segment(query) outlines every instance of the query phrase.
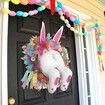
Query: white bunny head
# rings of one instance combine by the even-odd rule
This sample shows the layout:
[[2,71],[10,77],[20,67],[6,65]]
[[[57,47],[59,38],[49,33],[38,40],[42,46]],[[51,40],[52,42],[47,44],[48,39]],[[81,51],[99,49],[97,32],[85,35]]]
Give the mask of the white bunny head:
[[[23,77],[22,81],[25,85],[27,83],[27,86],[28,86],[31,81],[33,77],[34,79],[35,77],[33,76],[35,76],[39,77],[37,71],[38,72],[39,70],[45,76],[41,76],[41,77],[42,81],[39,80],[36,80],[36,88],[34,83],[34,88],[37,89],[42,89],[46,87],[47,88],[49,93],[54,93],[59,86],[62,91],[66,91],[70,82],[70,81],[72,74],[71,70],[67,67],[66,66],[62,56],[60,53],[62,51],[62,47],[60,46],[60,42],[59,42],[61,38],[63,30],[63,26],[60,28],[54,36],[53,39],[49,36],[46,36],[45,26],[44,22],[42,22],[42,26],[41,28],[40,35],[39,37],[35,37],[31,38],[30,42],[23,50],[27,52],[24,59],[23,59],[26,65],[27,65],[27,69],[30,69],[30,71],[25,73],[24,77]],[[34,75],[34,72],[32,78],[30,80],[28,76],[34,69],[35,72],[37,75],[35,75]],[[48,81],[44,83],[42,83],[43,80],[44,82],[44,77],[48,78]],[[35,63],[36,59],[38,62],[38,64]],[[47,84],[43,86],[42,86],[43,84]],[[39,84],[41,83],[41,85]],[[41,87],[38,87],[39,86]]]

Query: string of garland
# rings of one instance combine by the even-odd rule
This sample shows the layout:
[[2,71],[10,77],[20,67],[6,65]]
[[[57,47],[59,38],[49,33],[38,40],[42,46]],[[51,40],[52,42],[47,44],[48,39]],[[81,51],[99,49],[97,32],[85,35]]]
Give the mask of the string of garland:
[[[103,57],[102,58],[103,54],[102,56],[103,52],[102,54],[103,50],[102,52],[103,49],[102,40],[101,41],[102,37],[102,33],[99,26],[98,21],[95,19],[93,19],[87,22],[82,24],[80,21],[80,20],[77,19],[72,15],[70,13],[63,5],[61,2],[57,1],[55,4],[55,11],[60,15],[60,19],[65,23],[67,27],[77,35],[83,36],[87,36],[91,34],[89,33],[94,29],[98,37],[97,39],[98,41],[97,45],[98,51],[99,61],[102,62],[103,60],[102,61]],[[50,7],[50,2],[49,0],[6,0],[4,1],[11,2],[17,5],[18,3],[19,5],[19,3],[23,5],[32,4],[39,4],[37,5],[41,4],[41,6],[40,6],[36,9],[28,11],[29,12],[23,11],[16,11],[16,12],[12,10],[10,10],[7,8],[0,8],[0,11],[11,16],[15,16],[24,17],[35,15],[39,13],[40,12],[44,11],[45,9]],[[79,31],[74,27],[72,27],[69,21],[69,20],[73,22],[75,26],[88,27],[87,31],[83,32]],[[25,2],[27,1],[27,3]]]
[[[88,36],[89,34],[90,33],[85,31],[83,34],[83,32],[79,32],[78,30],[73,27],[72,28],[68,20],[69,19],[71,21],[76,25],[80,25],[81,22],[69,13],[65,7],[63,6],[61,2],[56,2],[56,13],[57,11],[60,16],[60,18],[63,22],[64,20],[64,22],[68,28],[72,31],[75,31],[73,32],[79,35],[81,35]],[[30,12],[22,11],[17,11],[17,12],[10,10],[6,8],[4,8],[3,7],[2,12],[7,14],[11,16],[15,16],[24,17],[30,16],[38,14],[38,13],[44,11],[42,10],[46,10],[44,9],[50,6],[49,1],[45,2],[37,2],[39,3],[43,3],[43,5],[34,10],[28,11]],[[93,27],[94,28],[96,27],[94,27],[96,23],[92,23]],[[67,17],[68,19],[66,19]],[[65,17],[66,15],[66,18]]]
[[97,37],[97,43],[98,47],[97,45],[98,52],[98,56],[99,62],[100,70],[103,70],[104,71],[103,58],[103,42],[102,37],[101,28],[99,28],[95,30],[95,33]]
[[16,5],[20,4],[25,5],[29,4],[42,3],[47,1],[49,0],[3,0],[6,2],[11,2]]

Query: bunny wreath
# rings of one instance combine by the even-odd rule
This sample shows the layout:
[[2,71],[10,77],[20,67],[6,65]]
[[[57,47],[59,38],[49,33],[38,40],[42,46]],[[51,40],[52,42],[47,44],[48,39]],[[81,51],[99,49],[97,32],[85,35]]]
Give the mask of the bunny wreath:
[[[89,36],[91,31],[94,30],[95,30],[95,34],[97,35],[97,46],[98,56],[100,64],[102,64],[103,60],[103,46],[102,35],[102,31],[97,20],[95,19],[90,20],[85,23],[79,22],[81,21],[77,19],[72,15],[71,14],[63,5],[61,2],[57,1],[55,4],[55,11],[60,15],[60,19],[64,22],[69,29],[75,33],[75,35],[84,36]],[[50,1],[48,0],[35,0],[34,3],[34,4],[41,5],[41,6],[36,9],[28,11],[29,12],[21,11],[17,11],[17,12],[10,10],[6,8],[0,8],[0,11],[11,16],[15,16],[24,17],[30,16],[38,14],[38,13],[43,11],[47,8],[50,8]],[[84,27],[82,28],[87,27],[87,31],[86,29],[85,32],[82,32],[76,29],[77,26],[78,28],[79,26]],[[24,0],[5,0],[3,1],[8,1],[8,2],[10,1],[14,3],[15,4],[17,4],[13,2],[19,1],[17,2],[21,3],[19,2]],[[69,20],[73,22],[76,27],[74,27],[71,26],[69,22]],[[32,0],[28,0],[30,1]]]
[[26,71],[21,81],[22,81],[22,85],[23,89],[27,88],[39,90],[44,89],[48,89],[48,92],[52,94],[53,93],[54,93],[59,86],[62,91],[66,91],[68,88],[69,84],[71,80],[72,75],[72,71],[69,69],[69,65],[70,61],[68,56],[68,52],[66,48],[60,45],[60,42],[59,42],[62,35],[63,30],[63,26],[60,28],[54,36],[53,39],[48,33],[46,38],[45,26],[43,22],[42,21],[42,26],[41,28],[40,35],[39,37],[35,36],[33,36],[28,44],[22,46],[24,56],[21,58],[26,66]]

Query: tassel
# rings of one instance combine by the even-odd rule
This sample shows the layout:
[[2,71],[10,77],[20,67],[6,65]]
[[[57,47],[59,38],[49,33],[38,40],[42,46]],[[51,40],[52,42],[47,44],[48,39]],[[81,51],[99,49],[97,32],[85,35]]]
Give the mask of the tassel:
[[34,75],[32,79],[32,85],[34,89],[37,84],[37,73],[34,73]]
[[28,74],[32,71],[27,70],[24,75],[22,79],[20,80],[23,82],[27,80]]
[[26,87],[26,81],[24,81],[22,85],[22,88],[25,89]]
[[32,72],[34,73],[31,74],[31,78],[29,79],[31,79],[30,84],[30,89],[36,88],[35,87],[37,84],[37,73]]
[[51,12],[52,16],[55,12],[55,0],[50,0]]

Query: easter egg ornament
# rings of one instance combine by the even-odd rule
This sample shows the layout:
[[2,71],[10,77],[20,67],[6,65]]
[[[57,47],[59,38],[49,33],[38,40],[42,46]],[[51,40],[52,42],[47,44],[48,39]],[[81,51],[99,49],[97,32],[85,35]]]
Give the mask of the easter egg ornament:
[[34,4],[35,2],[35,0],[28,0],[29,4]]
[[28,0],[20,0],[20,3],[23,5],[27,5],[28,4]]
[[40,3],[42,1],[40,0],[35,0],[35,3]]

